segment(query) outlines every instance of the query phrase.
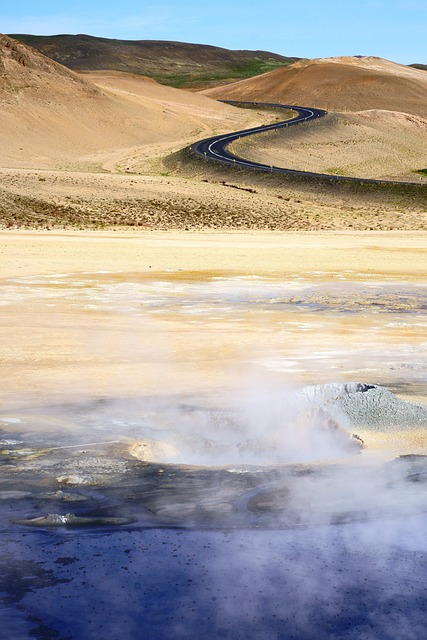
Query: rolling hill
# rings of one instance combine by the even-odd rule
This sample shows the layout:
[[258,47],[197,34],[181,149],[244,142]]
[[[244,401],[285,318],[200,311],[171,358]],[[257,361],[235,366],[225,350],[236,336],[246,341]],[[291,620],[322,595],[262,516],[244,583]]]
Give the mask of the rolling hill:
[[177,87],[197,89],[254,76],[287,64],[295,62],[298,58],[285,56],[263,51],[230,50],[214,46],[163,41],[154,41],[146,40],[134,41],[100,38],[87,35],[69,35],[39,36],[24,34],[10,34],[13,38],[35,48],[43,54],[75,71],[114,70],[151,77],[163,84]]
[[272,102],[279,102],[312,106],[334,111],[386,110],[408,113],[427,119],[427,74],[422,70],[412,68],[374,57],[361,57],[357,56],[312,60],[303,60],[286,67],[279,68],[263,75],[231,84],[206,90],[204,94],[218,99],[245,100]]
[[0,167],[49,167],[99,170],[107,163],[110,170],[116,161],[128,155],[155,156],[161,148],[164,154],[182,147],[203,135],[209,135],[250,123],[256,116],[250,112],[228,106],[201,95],[167,87],[141,77],[111,72],[94,74],[83,77],[9,37],[0,35]]

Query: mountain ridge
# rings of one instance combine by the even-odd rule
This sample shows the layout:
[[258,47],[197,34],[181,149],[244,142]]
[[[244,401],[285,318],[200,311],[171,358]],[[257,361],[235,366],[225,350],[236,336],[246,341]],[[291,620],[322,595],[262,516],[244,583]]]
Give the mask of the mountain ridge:
[[119,71],[151,77],[161,83],[177,87],[198,89],[257,75],[283,65],[290,64],[301,59],[296,57],[288,57],[266,51],[232,50],[210,45],[158,40],[126,40],[103,38],[82,34],[63,34],[52,36],[39,36],[28,34],[10,34],[11,37],[38,50],[42,54],[75,71],[97,71],[106,70]]

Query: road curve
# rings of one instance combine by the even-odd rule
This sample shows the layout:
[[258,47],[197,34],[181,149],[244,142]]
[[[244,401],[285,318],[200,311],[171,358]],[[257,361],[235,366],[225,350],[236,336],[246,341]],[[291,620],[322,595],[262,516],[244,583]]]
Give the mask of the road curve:
[[246,102],[236,101],[222,101],[235,106],[256,107],[291,110],[297,112],[296,116],[288,120],[268,125],[264,125],[253,128],[225,134],[202,140],[192,146],[192,150],[198,155],[202,156],[207,159],[245,167],[278,172],[285,172],[294,171],[277,167],[273,167],[241,158],[233,154],[228,150],[228,146],[235,140],[244,137],[263,132],[270,131],[306,122],[326,115],[328,111],[312,108],[271,103]]
[[248,160],[235,155],[227,149],[234,140],[259,133],[292,126],[317,119],[326,115],[327,111],[321,109],[291,105],[242,101],[232,101],[224,100],[223,102],[234,106],[292,110],[298,114],[294,118],[276,123],[216,136],[199,141],[194,144],[189,148],[192,154],[203,158],[207,161],[219,162],[248,169],[274,173],[279,173],[309,179],[314,179],[332,182],[354,182],[360,184],[393,185],[409,185],[426,189],[427,185],[410,182],[350,177],[296,170],[267,165]]

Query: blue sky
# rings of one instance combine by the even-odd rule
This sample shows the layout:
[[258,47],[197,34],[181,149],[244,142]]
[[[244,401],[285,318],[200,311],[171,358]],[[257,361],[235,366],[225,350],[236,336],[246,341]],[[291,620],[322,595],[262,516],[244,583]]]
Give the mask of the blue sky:
[[324,57],[342,55],[375,55],[406,64],[418,62],[427,64],[427,0],[271,0],[267,2],[248,0],[158,0],[75,0],[69,3],[56,0],[19,0],[8,2],[2,1],[0,7],[0,33],[30,33],[44,35],[63,33],[83,33],[111,38],[172,40],[208,44],[234,49],[261,49],[283,54],[304,57]]

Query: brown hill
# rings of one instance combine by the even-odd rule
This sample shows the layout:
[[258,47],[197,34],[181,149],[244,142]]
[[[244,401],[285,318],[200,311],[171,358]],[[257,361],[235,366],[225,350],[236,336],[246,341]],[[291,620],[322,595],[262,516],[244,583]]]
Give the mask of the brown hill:
[[314,106],[334,111],[356,111],[372,109],[381,109],[412,114],[427,118],[427,75],[424,71],[401,65],[378,58],[370,57],[344,57],[298,62],[287,67],[283,67],[257,77],[204,91],[205,94],[218,99],[268,101]]
[[176,42],[143,40],[134,41],[100,38],[87,35],[69,35],[39,36],[24,34],[12,34],[13,38],[35,48],[43,54],[75,71],[112,70],[147,76],[169,86],[201,88],[254,76],[295,61],[300,58],[282,56],[271,52],[238,50],[234,51],[214,46]]
[[251,124],[257,115],[219,103],[204,96],[160,85],[150,80],[118,73],[93,75],[84,78],[9,37],[0,35],[0,166],[7,167],[48,167],[98,170],[107,165],[110,170],[128,156],[144,155],[144,150],[150,149],[148,155],[155,156],[161,149],[164,154],[188,144],[199,137]]

